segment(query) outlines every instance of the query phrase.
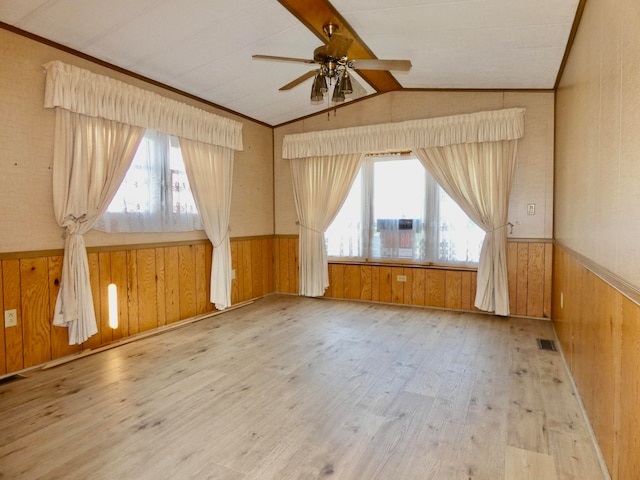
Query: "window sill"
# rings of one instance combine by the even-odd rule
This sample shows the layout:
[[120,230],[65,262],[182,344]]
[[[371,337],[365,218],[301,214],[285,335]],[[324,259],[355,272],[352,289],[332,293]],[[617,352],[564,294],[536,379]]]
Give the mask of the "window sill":
[[479,268],[476,266],[443,264],[431,263],[422,263],[409,261],[395,260],[378,260],[374,261],[365,259],[348,259],[336,257],[328,257],[328,263],[333,264],[368,266],[398,267],[407,268],[430,269],[462,271],[470,271],[475,272]]

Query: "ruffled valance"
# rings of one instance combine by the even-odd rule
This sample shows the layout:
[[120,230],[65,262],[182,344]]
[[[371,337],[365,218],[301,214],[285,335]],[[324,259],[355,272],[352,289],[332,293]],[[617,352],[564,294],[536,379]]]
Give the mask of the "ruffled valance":
[[283,158],[301,158],[344,154],[374,152],[412,148],[425,148],[457,144],[519,139],[524,136],[524,119],[525,109],[521,108],[506,109],[392,123],[286,135],[283,140]]
[[108,119],[135,126],[147,128],[204,143],[242,151],[242,123],[232,120],[124,83],[59,61],[52,61],[42,66],[47,70],[44,108],[59,107],[80,114]]

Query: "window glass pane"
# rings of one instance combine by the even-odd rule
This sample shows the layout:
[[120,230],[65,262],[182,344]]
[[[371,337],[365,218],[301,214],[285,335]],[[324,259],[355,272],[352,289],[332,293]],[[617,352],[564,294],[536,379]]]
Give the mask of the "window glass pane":
[[123,181],[106,211],[94,227],[99,230],[110,232],[171,232],[201,230],[202,226],[188,181],[177,137],[173,137],[163,133],[147,130],[137,150],[131,165]]
[[328,255],[338,257],[363,257],[361,237],[363,220],[362,169],[358,174],[347,198],[340,211],[325,234]]
[[477,265],[485,234],[437,184],[415,157],[388,157],[367,157],[345,203],[325,235],[328,255],[334,257],[352,257],[375,260],[394,260],[456,265]]
[[188,180],[183,159],[177,138],[173,137],[171,142],[169,154],[169,185],[171,185],[171,211],[176,215],[198,215],[197,209]]
[[373,179],[373,235],[371,245],[371,258],[422,260],[424,235],[423,231],[425,204],[425,170],[417,159],[404,159],[402,160],[380,161],[374,162]]
[[447,263],[477,264],[479,261],[479,256],[483,241],[486,233],[472,221],[468,217],[452,198],[442,189],[438,187],[439,191],[440,215],[440,236],[439,251],[440,261]]

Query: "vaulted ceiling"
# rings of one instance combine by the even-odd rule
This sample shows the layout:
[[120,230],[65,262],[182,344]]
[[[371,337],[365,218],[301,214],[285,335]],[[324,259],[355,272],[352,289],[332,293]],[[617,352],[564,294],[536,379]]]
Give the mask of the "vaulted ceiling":
[[164,84],[272,126],[322,111],[330,104],[312,105],[310,101],[311,78],[284,92],[279,88],[316,67],[310,64],[259,60],[251,58],[257,54],[312,59],[315,48],[328,41],[321,28],[330,21],[340,27],[339,32],[354,40],[349,49],[349,58],[409,59],[413,64],[409,72],[359,71],[353,75],[368,95],[398,89],[554,89],[581,0],[331,0],[192,0],[0,0],[0,21],[8,28],[21,30]]

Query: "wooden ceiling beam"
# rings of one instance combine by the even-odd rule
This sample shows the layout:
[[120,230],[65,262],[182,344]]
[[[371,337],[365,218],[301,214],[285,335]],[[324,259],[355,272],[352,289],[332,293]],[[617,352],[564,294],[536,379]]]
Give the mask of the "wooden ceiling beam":
[[[322,28],[329,23],[333,23],[339,26],[339,33],[354,40],[349,49],[349,57],[357,59],[378,59],[348,23],[327,0],[278,0],[282,5],[316,35],[323,43],[327,44],[328,40]],[[402,87],[389,71],[367,70],[356,70],[365,81],[378,92],[383,92],[401,89]]]

